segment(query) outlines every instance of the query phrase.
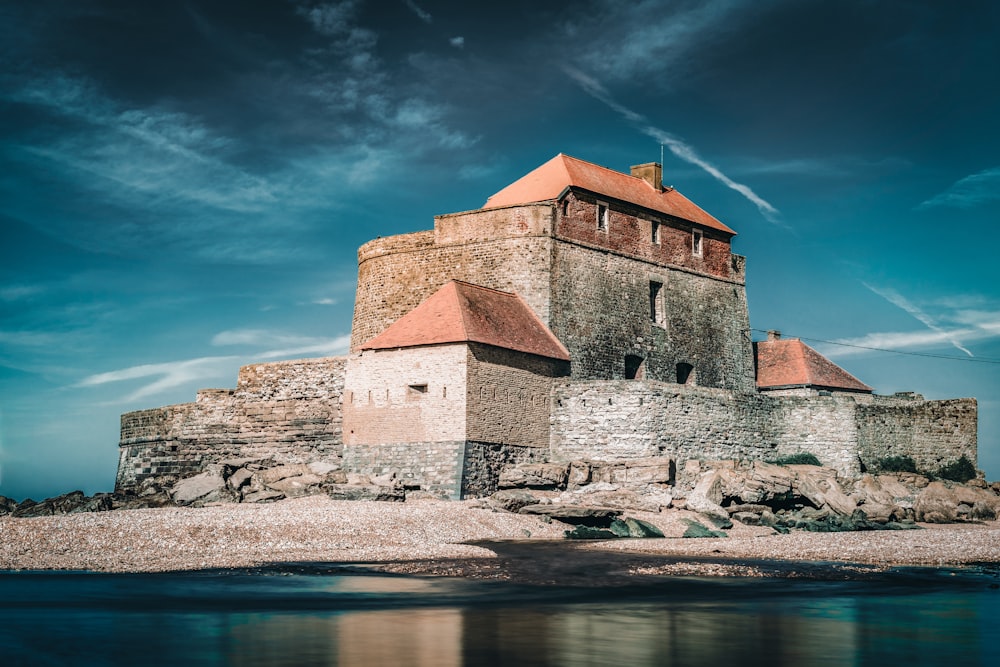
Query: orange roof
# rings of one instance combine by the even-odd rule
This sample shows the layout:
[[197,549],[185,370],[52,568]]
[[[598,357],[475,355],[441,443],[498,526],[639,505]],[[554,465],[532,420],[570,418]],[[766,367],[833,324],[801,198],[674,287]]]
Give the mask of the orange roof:
[[488,198],[483,207],[486,209],[558,199],[568,187],[576,187],[610,198],[635,204],[648,209],[679,218],[731,234],[737,233],[709,214],[672,188],[659,191],[642,179],[559,153],[555,157]]
[[361,350],[391,349],[461,342],[475,342],[550,358],[569,361],[569,352],[520,296],[454,280],[446,284],[415,308],[391,325],[380,334],[361,346]]
[[798,339],[760,341],[754,344],[757,364],[757,385],[759,389],[773,389],[799,387],[808,387],[870,393],[872,389]]

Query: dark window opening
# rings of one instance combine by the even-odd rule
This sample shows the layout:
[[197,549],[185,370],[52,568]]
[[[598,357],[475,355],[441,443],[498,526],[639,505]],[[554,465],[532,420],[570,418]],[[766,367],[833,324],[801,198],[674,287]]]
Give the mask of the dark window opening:
[[598,202],[597,207],[597,229],[600,231],[608,231],[609,211],[608,204]]
[[655,221],[651,221],[651,242],[655,244],[660,244],[660,237],[659,222]]
[[626,355],[625,360],[625,379],[643,379],[644,371],[644,358],[636,355]]
[[653,324],[663,326],[665,320],[665,316],[662,300],[662,292],[663,284],[655,281],[650,281],[649,286],[649,309],[650,319]]
[[689,380],[693,380],[692,376],[694,369],[693,365],[685,362],[681,362],[676,365],[676,378],[678,384],[687,384]]
[[703,232],[696,229],[692,231],[692,254],[700,257],[703,253]]

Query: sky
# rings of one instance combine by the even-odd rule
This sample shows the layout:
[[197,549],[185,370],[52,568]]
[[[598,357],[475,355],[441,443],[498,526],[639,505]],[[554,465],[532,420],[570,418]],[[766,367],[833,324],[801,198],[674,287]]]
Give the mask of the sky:
[[478,3],[425,0],[262,1],[0,0],[0,496],[41,499],[78,488],[89,494],[113,489],[121,412],[192,401],[198,388],[235,387],[238,367],[251,362],[345,354],[350,331],[358,246],[372,238],[433,228],[433,215],[478,208],[495,192],[560,152],[625,172],[633,164],[664,160],[664,180],[739,233],[733,251],[746,256],[751,327],[801,337],[880,393],[915,390],[929,398],[975,397],[980,401],[979,462],[990,480],[1000,479],[1000,290],[995,249],[1000,218],[1000,4],[987,1],[647,1],[585,0]]

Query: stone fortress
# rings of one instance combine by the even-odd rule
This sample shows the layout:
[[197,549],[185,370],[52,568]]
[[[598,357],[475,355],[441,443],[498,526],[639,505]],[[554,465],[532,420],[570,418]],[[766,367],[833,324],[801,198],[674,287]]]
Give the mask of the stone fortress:
[[663,187],[659,163],[638,165],[627,175],[561,154],[490,197],[480,210],[436,216],[433,230],[377,239],[362,246],[349,356],[253,364],[241,369],[235,390],[199,390],[196,402],[123,414],[116,491],[126,492],[157,476],[191,476],[222,460],[262,458],[279,464],[314,463],[360,475],[396,475],[408,487],[455,499],[495,492],[502,467],[522,462],[621,461],[659,457],[675,462],[721,459],[768,460],[808,452],[843,476],[857,477],[889,456],[910,456],[920,469],[932,470],[964,456],[977,463],[977,407],[975,399],[929,401],[912,392],[883,397],[800,341],[771,332],[766,341],[752,342],[745,286],[745,258],[730,252],[734,231],[670,187]]

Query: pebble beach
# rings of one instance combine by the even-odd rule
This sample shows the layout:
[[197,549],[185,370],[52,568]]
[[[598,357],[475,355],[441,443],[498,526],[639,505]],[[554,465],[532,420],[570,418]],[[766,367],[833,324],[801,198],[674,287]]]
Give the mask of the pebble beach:
[[416,500],[404,503],[335,501],[322,495],[264,504],[227,504],[213,507],[141,509],[28,518],[0,517],[0,570],[68,570],[123,573],[271,567],[289,563],[342,564],[389,572],[516,579],[520,576],[497,565],[497,545],[547,545],[545,552],[555,559],[568,552],[625,563],[619,575],[666,574],[752,576],[761,569],[751,563],[770,562],[855,563],[877,568],[897,566],[956,566],[1000,562],[1000,521],[971,524],[926,525],[920,530],[775,534],[770,528],[735,525],[726,538],[681,539],[689,512],[678,510],[634,515],[661,528],[666,538],[589,541],[562,540],[568,525],[536,517],[494,511],[479,501]]

